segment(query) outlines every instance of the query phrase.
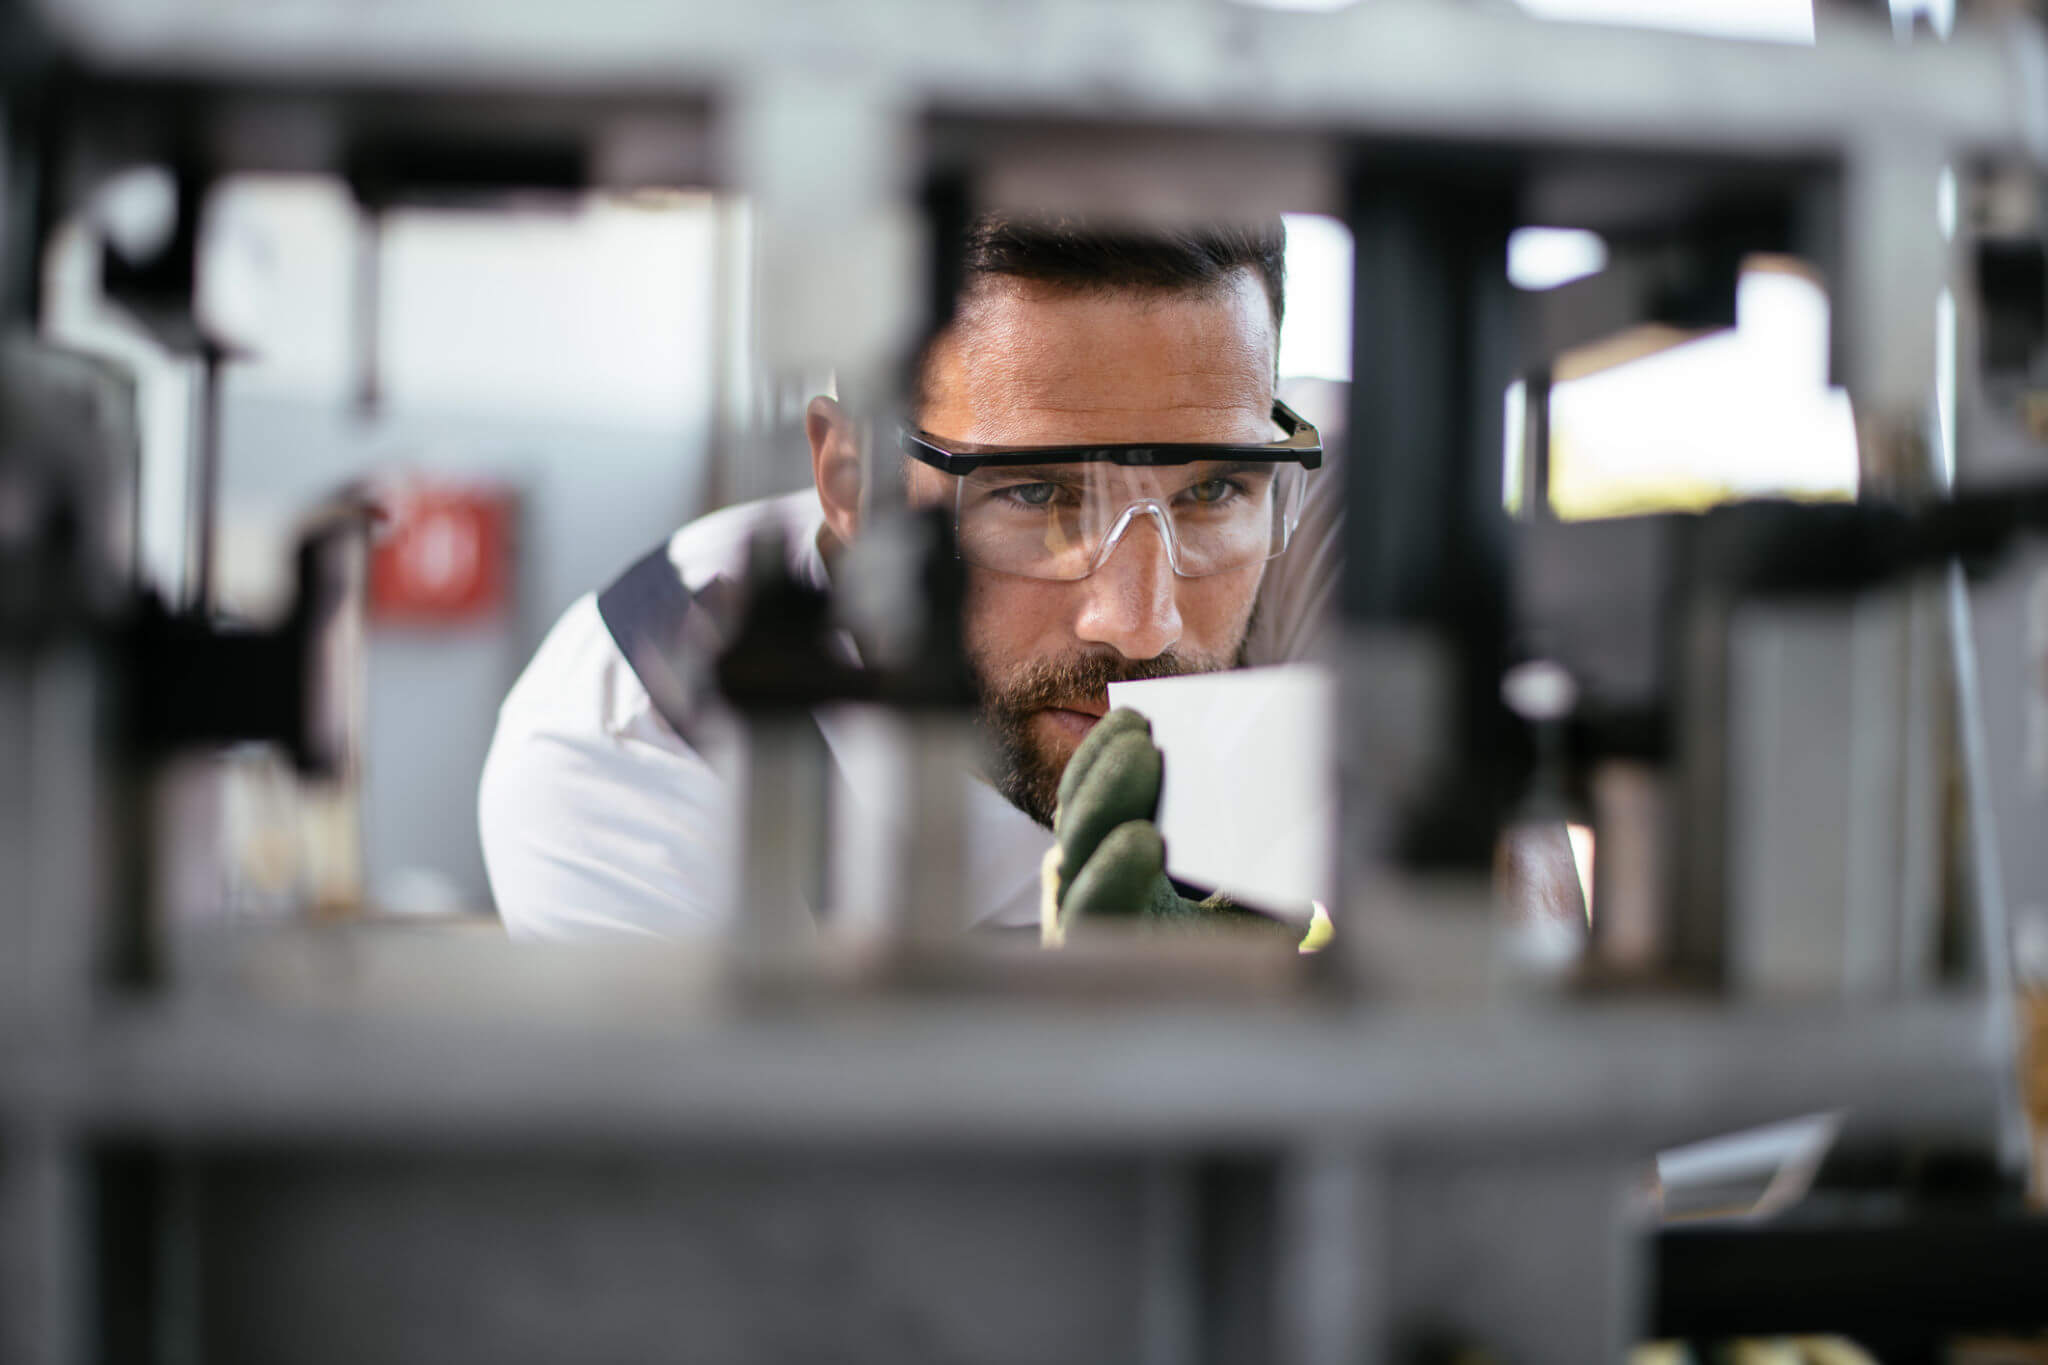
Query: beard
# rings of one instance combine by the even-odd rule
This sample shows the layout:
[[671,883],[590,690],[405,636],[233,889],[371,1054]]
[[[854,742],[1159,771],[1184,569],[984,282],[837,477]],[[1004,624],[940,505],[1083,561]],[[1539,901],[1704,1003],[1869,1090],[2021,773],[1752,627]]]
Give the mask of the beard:
[[994,678],[975,660],[982,698],[978,717],[983,739],[985,771],[990,781],[1012,804],[1050,830],[1061,778],[1071,754],[1058,751],[1033,730],[1032,720],[1040,712],[1051,708],[1092,709],[1106,705],[1106,687],[1111,683],[1220,671],[1243,664],[1243,641],[1227,655],[1214,656],[1168,651],[1149,659],[1133,660],[1114,653],[1078,653],[1061,658],[1036,660],[1003,679]]

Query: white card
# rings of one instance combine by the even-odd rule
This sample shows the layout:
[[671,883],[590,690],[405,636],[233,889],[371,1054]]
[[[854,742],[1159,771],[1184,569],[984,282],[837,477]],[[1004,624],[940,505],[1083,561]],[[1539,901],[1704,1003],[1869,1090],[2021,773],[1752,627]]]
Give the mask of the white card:
[[1110,685],[1109,705],[1136,709],[1146,716],[1165,759],[1160,825],[1171,875],[1195,885],[1219,889],[1265,909],[1307,918],[1310,900],[1333,902],[1337,778],[1333,732],[1334,681],[1327,668],[1297,664]]

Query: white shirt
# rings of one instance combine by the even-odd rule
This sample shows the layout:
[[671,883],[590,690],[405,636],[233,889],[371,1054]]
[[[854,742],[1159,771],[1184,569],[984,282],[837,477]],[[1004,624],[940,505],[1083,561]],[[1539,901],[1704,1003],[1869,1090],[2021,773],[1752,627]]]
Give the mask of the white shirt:
[[[639,935],[694,939],[723,932],[733,916],[740,843],[734,736],[714,723],[688,743],[662,718],[600,617],[595,593],[575,602],[551,631],[503,705],[482,778],[478,812],[484,857],[499,914],[514,937],[567,940]],[[1038,918],[1038,867],[1051,835],[978,777],[962,774],[967,889],[962,925],[1035,926]],[[1312,653],[1334,583],[1336,482],[1327,471],[1316,480],[1293,543],[1268,569],[1246,647],[1249,663],[1277,663]],[[687,590],[696,593],[717,577],[741,578],[752,530],[766,518],[782,522],[794,577],[822,588],[827,575],[817,541],[824,514],[813,490],[715,512],[684,527],[669,540],[668,556]],[[826,711],[818,719],[842,782],[837,795],[875,807],[885,821],[905,819],[890,757],[858,713]]]

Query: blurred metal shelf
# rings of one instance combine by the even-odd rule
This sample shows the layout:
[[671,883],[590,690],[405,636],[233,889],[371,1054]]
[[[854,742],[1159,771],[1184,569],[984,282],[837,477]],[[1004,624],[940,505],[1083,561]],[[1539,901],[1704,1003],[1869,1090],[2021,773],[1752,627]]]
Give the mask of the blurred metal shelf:
[[[1901,1005],[1728,1008],[1680,1003],[1531,1002],[1483,1011],[1324,1005],[1311,1000],[1163,1000],[1120,1004],[1100,998],[705,994],[706,962],[670,952],[624,956],[385,935],[374,951],[338,940],[260,990],[196,989],[77,1013],[0,1016],[0,1121],[214,1140],[252,1137],[679,1140],[786,1137],[832,1141],[1125,1144],[1165,1147],[1334,1140],[1514,1144],[1550,1138],[1641,1151],[1791,1114],[1834,1108],[1920,1132],[1977,1129],[1989,1121],[1998,1072],[2011,1064],[1982,1001],[1938,999]],[[406,987],[377,958],[405,958]]]
[[523,98],[663,93],[715,97],[779,79],[807,83],[821,106],[862,90],[890,109],[1085,119],[1093,115],[1195,125],[1570,142],[1607,147],[1709,146],[1723,153],[1834,149],[1902,133],[1959,146],[2048,152],[2048,67],[2036,29],[1964,30],[1947,44],[1899,45],[1881,16],[1832,16],[1819,49],[1537,21],[1505,7],[1385,0],[1328,13],[1277,12],[1204,0],[1025,0],[972,4],[927,0],[832,5],[779,0],[743,5],[440,3],[364,9],[342,0],[276,5],[254,0],[168,4],[158,0],[40,0],[38,8],[70,56],[92,74],[261,88],[520,91]]

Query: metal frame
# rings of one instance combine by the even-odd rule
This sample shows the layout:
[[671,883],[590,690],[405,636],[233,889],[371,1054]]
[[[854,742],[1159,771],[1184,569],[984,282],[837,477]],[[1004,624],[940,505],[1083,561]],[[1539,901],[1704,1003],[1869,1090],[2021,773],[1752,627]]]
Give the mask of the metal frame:
[[[852,356],[856,378],[888,374],[926,320],[916,193],[930,175],[964,177],[977,201],[1178,214],[1335,207],[1354,224],[1364,318],[1353,436],[1396,453],[1354,466],[1355,524],[1345,694],[1380,719],[1346,757],[1372,790],[1349,813],[1355,891],[1391,908],[1353,921],[1357,979],[1398,964],[1469,1008],[1305,1004],[1299,991],[1233,1004],[1115,1000],[1074,1004],[1072,970],[1007,973],[1014,999],[804,994],[801,1008],[764,989],[732,1009],[703,961],[669,953],[548,962],[488,946],[291,935],[184,944],[154,995],[109,999],[79,970],[0,1016],[0,1196],[9,1210],[0,1306],[25,1300],[133,1309],[146,1353],[196,1346],[181,1287],[139,1255],[139,1280],[86,1272],[70,1238],[112,1248],[191,1228],[192,1168],[88,1159],[111,1136],[156,1153],[288,1152],[497,1150],[559,1175],[565,1153],[629,1150],[717,1176],[731,1143],[772,1144],[795,1179],[822,1153],[950,1151],[976,1157],[1111,1150],[1142,1154],[1145,1359],[1391,1359],[1424,1327],[1562,1365],[1609,1357],[1645,1319],[1637,1239],[1624,1225],[1630,1174],[1655,1145],[1810,1108],[1843,1107],[1903,1135],[1995,1132],[2010,1035],[1996,978],[1921,988],[1867,1007],[1499,998],[1443,883],[1389,885],[1374,852],[1469,869],[1490,803],[1506,547],[1477,515],[1501,381],[1614,312],[1612,297],[1577,290],[1516,339],[1502,329],[1498,250],[1516,207],[1630,241],[1707,220],[1729,185],[1788,184],[1837,289],[1837,372],[1865,406],[1868,473],[1909,492],[1931,489],[1922,430],[1933,351],[1929,307],[1946,262],[1911,224],[1943,160],[2048,160],[2048,44],[2032,25],[1901,47],[1881,19],[1832,26],[1817,52],[1550,25],[1479,6],[1384,0],[1333,15],[1275,14],[1210,3],[905,0],[834,8],[788,0],[671,13],[628,4],[450,4],[395,8],[366,23],[360,5],[40,0],[65,70],[58,127],[34,169],[44,225],[125,159],[191,155],[209,169],[356,169],[437,137],[579,151],[577,176],[604,185],[712,180],[747,192],[758,214],[762,360],[773,373]],[[15,943],[100,901],[89,849],[45,841],[0,922]],[[1715,657],[1683,713],[1699,811],[1721,799],[1707,755],[1726,735]],[[1682,920],[1676,964],[1725,987],[1713,895]],[[23,1359],[51,1365],[107,1349],[42,1318],[17,1331]],[[802,884],[813,849],[768,837],[751,851],[758,887]],[[1455,771],[1407,830],[1372,792]],[[1205,1156],[1252,1150],[1271,1163],[1271,1183],[1206,1175]],[[943,860],[912,896],[920,938],[943,916]],[[886,1220],[890,1182],[848,1178],[843,1197]],[[30,652],[0,702],[73,658]],[[936,716],[920,753],[956,758],[956,718]],[[73,727],[82,772],[119,740]],[[957,1288],[940,1240],[928,1260],[934,1300]],[[80,1187],[108,1202],[97,1224],[64,1211]],[[605,1178],[579,1167],[565,1187],[599,1204]],[[1246,1279],[1242,1247],[1270,1250],[1272,1265]],[[19,815],[30,777],[0,774]],[[9,254],[34,249],[11,211]],[[514,1263],[484,1256],[511,1293]],[[400,1312],[402,1295],[354,1308]]]

